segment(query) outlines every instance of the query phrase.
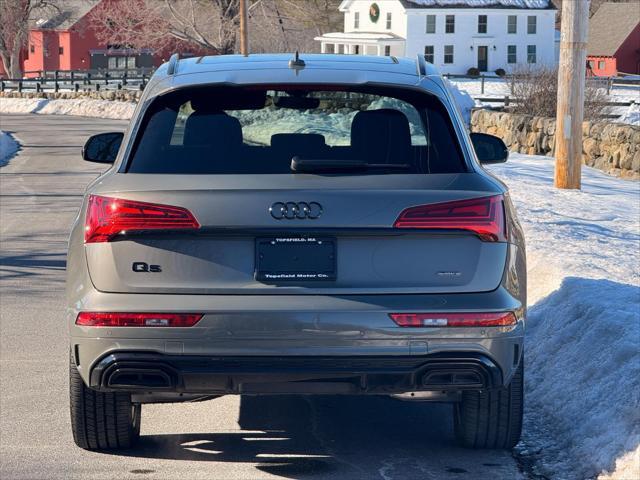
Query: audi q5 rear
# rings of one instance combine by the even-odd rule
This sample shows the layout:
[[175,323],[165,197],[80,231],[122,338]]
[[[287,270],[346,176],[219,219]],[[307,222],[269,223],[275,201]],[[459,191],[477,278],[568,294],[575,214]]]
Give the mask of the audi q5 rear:
[[510,448],[518,442],[522,422],[523,382],[523,341],[526,298],[524,240],[505,186],[484,170],[481,164],[506,161],[505,144],[492,136],[468,133],[442,78],[426,62],[388,57],[315,55],[223,56],[171,61],[160,68],[148,85],[125,135],[117,132],[91,136],[83,151],[84,159],[114,165],[88,187],[68,244],[67,315],[70,332],[70,395],[74,442],[86,449],[126,448],[139,437],[142,404],[202,399],[224,395],[316,394],[389,395],[398,399],[452,402],[456,435],[464,445],[479,448]]

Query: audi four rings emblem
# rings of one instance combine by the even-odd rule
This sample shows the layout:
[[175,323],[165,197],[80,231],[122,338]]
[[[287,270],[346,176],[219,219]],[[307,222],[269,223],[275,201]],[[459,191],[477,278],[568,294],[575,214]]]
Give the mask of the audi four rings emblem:
[[323,211],[322,206],[316,202],[276,202],[268,209],[273,218],[278,220],[287,219],[291,220],[296,219],[317,219],[322,215]]

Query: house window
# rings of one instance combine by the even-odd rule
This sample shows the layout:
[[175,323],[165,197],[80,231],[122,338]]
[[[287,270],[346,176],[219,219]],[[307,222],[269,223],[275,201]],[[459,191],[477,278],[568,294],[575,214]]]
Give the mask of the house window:
[[445,33],[455,33],[455,16],[453,15],[446,15],[445,22]]
[[606,68],[606,64],[605,61],[599,61],[598,64],[598,69],[600,70],[604,70]]
[[360,14],[359,12],[355,12],[354,15],[354,29],[359,29],[360,23]]
[[434,15],[427,15],[426,18],[426,33],[429,34],[435,34],[436,32],[436,16]]
[[335,52],[335,44],[332,44],[330,43],[325,45],[325,53],[330,54],[336,53]]
[[35,53],[35,47],[32,43],[29,48],[30,53]]
[[482,34],[486,34],[488,26],[487,27],[488,22],[487,15],[479,15],[478,18],[478,33]]
[[386,29],[391,29],[392,27],[392,13],[390,12],[389,11],[386,15]]
[[391,47],[388,45],[387,44],[384,48],[384,55],[386,56],[390,56],[391,54]]
[[507,63],[510,64],[516,64],[517,62],[517,49],[516,45],[508,45],[507,50]]
[[535,34],[537,30],[537,17],[535,16],[528,16],[527,19],[527,33],[530,34]]
[[337,47],[337,54],[343,54],[345,53],[344,44],[338,44]]
[[63,55],[64,53],[64,48],[63,46],[59,46],[58,52],[59,50],[59,55]]
[[536,52],[536,45],[528,45],[527,48],[527,63],[532,64],[533,64],[537,63]]
[[360,53],[360,45],[355,45],[354,48],[353,52],[355,55],[359,55]]
[[445,45],[444,48],[444,63],[447,64],[453,64],[454,62],[454,46],[452,45]]
[[509,15],[508,18],[507,33],[510,34],[516,34],[517,32],[517,16],[515,15]]
[[425,46],[424,51],[425,61],[426,61],[433,64],[435,59],[435,57],[434,46]]

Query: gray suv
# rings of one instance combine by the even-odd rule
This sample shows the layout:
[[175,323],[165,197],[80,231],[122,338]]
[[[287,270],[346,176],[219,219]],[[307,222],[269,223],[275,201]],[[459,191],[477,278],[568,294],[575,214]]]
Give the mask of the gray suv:
[[512,448],[519,440],[522,422],[523,388],[523,341],[526,303],[525,242],[505,185],[485,171],[480,164],[506,161],[508,151],[497,137],[468,133],[443,78],[423,59],[333,55],[256,55],[203,57],[180,60],[175,56],[157,71],[146,88],[127,131],[91,136],[83,150],[83,159],[113,165],[88,187],[69,241],[66,312],[70,334],[70,398],[72,427],[75,444],[86,449],[128,448],[139,438],[142,403],[195,401],[225,395],[320,394],[343,395],[387,395],[402,400],[452,402],[455,434],[463,445],[476,448]]

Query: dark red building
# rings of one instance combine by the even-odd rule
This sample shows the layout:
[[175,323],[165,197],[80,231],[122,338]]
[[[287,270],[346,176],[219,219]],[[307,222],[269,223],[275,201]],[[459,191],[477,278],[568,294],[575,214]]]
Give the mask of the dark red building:
[[602,76],[611,77],[622,73],[629,74],[640,74],[640,3],[634,1],[625,3],[603,3],[591,18],[589,25],[589,37],[587,51],[588,73],[595,76]]
[[[132,69],[151,69],[158,66],[169,57],[171,52],[155,52],[149,49],[133,49],[103,44],[97,39],[89,18],[90,12],[105,0],[56,0],[57,11],[47,18],[36,18],[32,20],[27,45],[22,55],[23,71],[26,77],[33,77],[43,70],[88,70],[95,71]],[[6,76],[1,61],[0,63],[0,76]]]

